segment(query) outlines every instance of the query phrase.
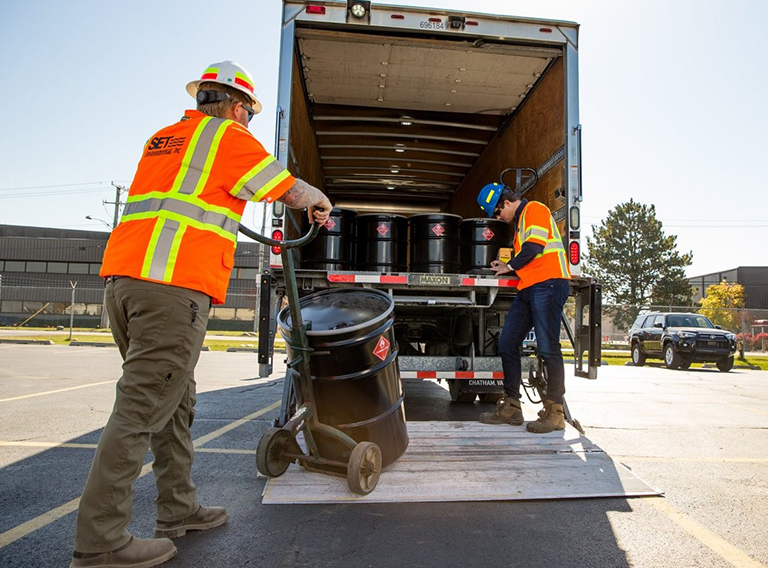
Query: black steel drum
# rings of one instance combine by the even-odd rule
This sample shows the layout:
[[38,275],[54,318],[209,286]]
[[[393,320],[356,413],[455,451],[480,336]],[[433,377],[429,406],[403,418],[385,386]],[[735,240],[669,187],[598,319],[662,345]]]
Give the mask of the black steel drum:
[[[373,289],[345,288],[336,290],[326,290],[303,297],[299,302],[303,321],[312,323],[307,335],[310,347],[314,349],[310,361],[313,388],[319,421],[339,429],[358,442],[369,441],[378,444],[382,452],[383,466],[391,463],[404,453],[409,443],[397,357],[398,349],[394,332],[394,301],[387,293]],[[324,458],[345,461],[350,450],[319,432],[312,432],[321,454]],[[291,318],[288,308],[283,308],[278,317],[279,330],[286,343],[288,359],[296,357],[291,341]],[[291,369],[291,373],[298,379],[298,370]]]
[[499,248],[508,246],[509,225],[505,221],[487,218],[478,218],[476,219],[466,219],[461,222],[460,230],[461,242],[461,258],[462,270],[466,273],[471,274],[489,270],[491,261],[496,260]]
[[367,214],[356,216],[356,269],[361,271],[388,272],[398,272],[407,270],[407,218],[403,216],[390,214]]
[[460,261],[460,224],[462,219],[459,215],[447,214],[420,214],[409,217],[410,237],[410,272],[440,273],[459,273],[461,268]]
[[[301,249],[301,268],[323,270],[354,270],[354,264],[353,248],[354,244],[354,225],[356,212],[352,210],[333,208],[325,225],[321,227],[317,237]],[[308,224],[307,216],[304,215],[303,223]]]

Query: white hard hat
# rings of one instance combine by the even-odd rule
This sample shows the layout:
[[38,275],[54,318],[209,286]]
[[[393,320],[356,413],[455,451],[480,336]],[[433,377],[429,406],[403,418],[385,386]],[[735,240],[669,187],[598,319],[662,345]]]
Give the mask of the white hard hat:
[[200,80],[194,80],[187,84],[186,89],[189,94],[195,99],[199,86],[201,82],[213,82],[227,85],[244,93],[251,102],[255,113],[259,113],[263,107],[256,97],[254,90],[254,83],[249,73],[241,66],[237,63],[232,61],[225,61],[211,64],[203,73]]

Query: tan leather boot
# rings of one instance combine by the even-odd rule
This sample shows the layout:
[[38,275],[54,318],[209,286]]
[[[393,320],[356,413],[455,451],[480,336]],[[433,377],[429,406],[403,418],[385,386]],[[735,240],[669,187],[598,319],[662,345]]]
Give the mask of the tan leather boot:
[[562,404],[547,400],[545,402],[545,415],[534,422],[529,422],[526,427],[529,432],[536,433],[548,433],[557,430],[565,430],[565,421],[563,408]]
[[175,556],[177,552],[175,545],[168,539],[140,539],[132,537],[128,543],[112,551],[101,553],[86,553],[74,552],[70,568],[150,568],[166,562]]
[[226,510],[221,507],[204,507],[200,506],[194,514],[186,518],[175,521],[157,521],[155,531],[155,538],[177,538],[185,535],[187,531],[198,530],[205,530],[219,526],[223,524],[227,521],[228,517]]
[[479,422],[487,424],[501,424],[522,425],[524,420],[520,401],[511,397],[505,397],[498,401],[495,412],[480,413]]

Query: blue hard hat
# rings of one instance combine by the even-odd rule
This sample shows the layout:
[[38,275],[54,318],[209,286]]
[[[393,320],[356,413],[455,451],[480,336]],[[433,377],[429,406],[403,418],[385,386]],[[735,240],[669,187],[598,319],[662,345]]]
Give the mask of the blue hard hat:
[[488,217],[494,217],[493,213],[500,198],[502,192],[506,187],[498,183],[489,183],[482,188],[478,194],[477,201],[482,210],[486,213]]

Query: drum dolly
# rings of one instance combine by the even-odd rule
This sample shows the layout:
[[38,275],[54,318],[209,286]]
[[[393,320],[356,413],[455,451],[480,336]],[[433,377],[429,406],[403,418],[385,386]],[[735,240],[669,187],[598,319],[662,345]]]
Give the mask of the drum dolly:
[[[313,351],[309,344],[306,332],[311,328],[311,322],[304,323],[302,319],[293,257],[291,250],[305,245],[317,236],[320,226],[314,222],[309,232],[299,239],[279,241],[263,236],[240,224],[240,232],[262,244],[280,248],[286,286],[286,292],[291,319],[291,345],[298,354],[287,363],[289,369],[298,369],[301,404],[282,428],[273,427],[265,432],[258,443],[256,460],[258,471],[269,478],[282,476],[291,463],[298,463],[308,470],[346,478],[350,491],[364,496],[374,490],[379,479],[382,465],[382,452],[376,443],[364,441],[359,443],[339,429],[320,422],[318,418],[310,368],[310,359]],[[321,456],[313,434],[318,433],[345,446],[349,452],[348,462],[326,459]],[[296,438],[299,432],[303,433],[308,453],[304,453]],[[259,341],[269,340],[260,336]],[[285,380],[291,380],[287,373]]]

